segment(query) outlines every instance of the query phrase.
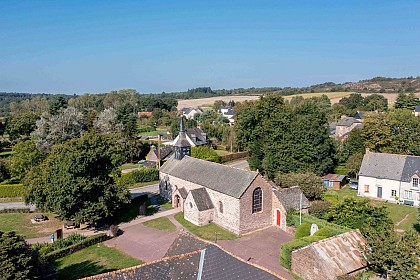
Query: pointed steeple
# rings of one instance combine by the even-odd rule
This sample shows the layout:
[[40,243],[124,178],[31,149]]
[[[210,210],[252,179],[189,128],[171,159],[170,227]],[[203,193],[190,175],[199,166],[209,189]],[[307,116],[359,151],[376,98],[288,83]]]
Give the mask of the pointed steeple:
[[184,123],[183,117],[181,115],[180,120],[180,129],[177,141],[174,143],[175,149],[175,158],[179,160],[180,160],[186,155],[190,156],[191,154],[191,146],[187,138]]

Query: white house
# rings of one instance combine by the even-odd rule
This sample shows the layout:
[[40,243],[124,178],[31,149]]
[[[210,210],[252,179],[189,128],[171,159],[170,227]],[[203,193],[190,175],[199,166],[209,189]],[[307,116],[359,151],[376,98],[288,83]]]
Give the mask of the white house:
[[229,121],[230,124],[234,124],[234,114],[233,110],[231,106],[221,106],[219,110],[223,117],[226,117]]
[[419,187],[420,169],[420,156],[415,156],[380,153],[375,153],[367,150],[362,163],[359,174],[359,182],[358,195],[367,197],[384,199],[390,201],[403,203],[409,205],[420,206],[420,191]]
[[188,119],[193,119],[196,114],[201,114],[204,112],[201,109],[197,108],[182,108],[181,111],[182,111],[182,115]]

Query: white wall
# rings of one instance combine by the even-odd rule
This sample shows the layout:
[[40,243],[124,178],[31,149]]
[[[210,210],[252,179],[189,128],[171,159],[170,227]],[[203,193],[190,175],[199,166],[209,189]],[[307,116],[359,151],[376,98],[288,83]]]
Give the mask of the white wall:
[[[378,178],[363,176],[359,176],[358,195],[371,198],[377,198],[378,192],[378,188],[377,187],[379,183],[382,187],[382,199],[388,200],[392,202],[396,202],[395,197],[392,196],[392,190],[396,190],[396,196],[400,197],[400,182],[395,180],[382,179],[378,180],[376,179]],[[365,185],[369,185],[369,193],[365,192]]]
[[[214,213],[213,222],[222,227],[236,234],[240,234],[240,203],[238,199],[210,189],[207,189],[207,191],[213,204],[215,209]],[[222,201],[223,207],[223,213],[220,212],[219,205],[219,201]]]

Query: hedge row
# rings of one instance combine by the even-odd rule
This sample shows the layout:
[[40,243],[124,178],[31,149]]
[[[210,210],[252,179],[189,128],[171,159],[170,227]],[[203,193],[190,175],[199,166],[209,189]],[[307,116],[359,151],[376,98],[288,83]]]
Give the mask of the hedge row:
[[24,193],[24,189],[22,184],[12,184],[10,185],[0,185],[0,198],[21,197]]
[[222,163],[239,159],[243,159],[248,157],[249,155],[249,153],[247,152],[238,152],[240,153],[235,153],[222,156],[220,156],[220,162]]
[[309,236],[298,239],[285,243],[281,245],[280,260],[281,265],[289,269],[291,269],[291,257],[292,251],[306,246],[314,242],[327,238],[328,237],[322,236],[317,236],[313,235],[315,236]]
[[103,233],[96,235],[87,238],[76,244],[54,251],[43,256],[43,259],[48,262],[53,261],[68,255],[85,248],[90,246],[104,241],[110,238],[107,234]]
[[141,168],[138,170],[136,170],[129,173],[123,174],[122,173],[121,177],[117,177],[116,180],[117,184],[123,185],[127,185],[136,183],[149,182],[155,181],[159,179],[159,171],[155,168]]
[[28,208],[8,208],[0,210],[0,213],[30,213],[30,209]]
[[[303,214],[302,217],[302,223],[315,224],[320,228],[318,229],[324,228],[328,228],[333,235],[337,235],[346,232],[350,231],[351,229],[331,223],[321,219],[319,219],[315,217],[308,214]],[[287,224],[290,226],[298,227],[299,225],[299,214],[297,213],[288,213],[287,216]]]

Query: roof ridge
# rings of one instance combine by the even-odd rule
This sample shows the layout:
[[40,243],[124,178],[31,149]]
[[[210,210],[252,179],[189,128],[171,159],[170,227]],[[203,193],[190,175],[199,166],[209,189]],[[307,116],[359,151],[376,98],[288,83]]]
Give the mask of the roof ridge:
[[228,165],[226,165],[219,163],[206,160],[198,158],[193,157],[188,155],[185,155],[184,158],[190,158],[196,160],[202,161],[213,165],[224,166],[222,167],[230,168],[242,171],[248,173],[253,173],[257,175],[260,174],[258,171],[247,170],[243,169]]
[[396,156],[407,157],[411,157],[420,158],[420,156],[405,154],[388,153],[375,152],[369,151],[369,152],[365,154],[365,155],[369,153],[370,154],[376,154],[389,155]]

